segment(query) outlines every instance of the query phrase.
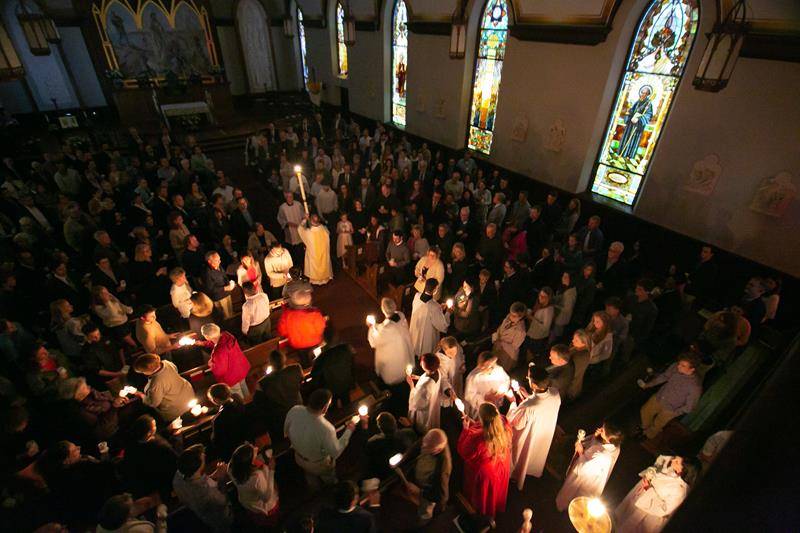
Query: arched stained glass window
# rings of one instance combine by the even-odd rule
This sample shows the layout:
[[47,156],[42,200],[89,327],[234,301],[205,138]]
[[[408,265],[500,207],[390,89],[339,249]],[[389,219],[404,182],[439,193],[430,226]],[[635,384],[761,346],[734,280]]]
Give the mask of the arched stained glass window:
[[303,73],[304,87],[307,87],[309,79],[309,73],[306,55],[306,42],[302,11],[298,6],[297,11],[297,23],[300,51],[302,71]]
[[654,150],[662,131],[694,40],[698,24],[699,10],[697,0],[654,0],[643,14],[633,41],[594,174],[591,191],[632,206],[640,189]]
[[393,12],[392,27],[392,119],[397,126],[406,126],[406,78],[408,59],[408,47],[407,8],[404,0],[396,0]]
[[345,12],[341,2],[337,2],[336,7],[336,35],[337,45],[338,67],[339,77],[346,78],[348,74],[348,65],[347,48],[344,39],[344,22]]
[[468,137],[468,148],[489,155],[491,148],[504,56],[508,37],[508,12],[506,0],[487,0],[481,19],[480,31],[474,77]]

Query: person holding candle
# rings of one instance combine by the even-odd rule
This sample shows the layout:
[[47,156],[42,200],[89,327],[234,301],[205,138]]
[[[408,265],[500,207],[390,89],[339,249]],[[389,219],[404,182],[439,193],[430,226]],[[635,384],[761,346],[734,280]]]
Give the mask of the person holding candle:
[[606,421],[590,438],[575,442],[575,454],[563,485],[556,497],[556,505],[559,511],[563,512],[574,498],[581,496],[597,497],[601,495],[613,469],[620,452],[620,444],[623,438],[622,431],[613,423]]
[[413,299],[410,326],[410,333],[415,355],[420,356],[435,350],[442,334],[446,333],[450,323],[450,309],[436,301],[433,296],[439,288],[439,281],[433,277],[425,281],[424,288],[422,292],[416,294]]
[[440,339],[438,355],[441,364],[440,370],[448,380],[457,396],[463,395],[463,380],[465,369],[465,358],[462,346],[458,342],[455,337],[450,336]]
[[509,481],[512,446],[511,441],[511,427],[493,403],[481,403],[477,410],[477,421],[465,416],[463,420],[463,429],[457,443],[457,451],[464,461],[463,486],[464,494],[479,514],[495,517],[497,513],[505,510]]
[[293,265],[292,257],[288,250],[279,242],[276,241],[270,244],[269,251],[263,260],[264,270],[269,280],[270,297],[274,300],[282,297],[283,288],[290,279],[289,272]]
[[169,442],[157,433],[157,425],[155,419],[148,415],[142,415],[133,422],[130,433],[133,440],[124,450],[124,457],[120,465],[120,471],[130,483],[129,487],[135,498],[149,495],[157,490],[163,499],[169,497],[172,489],[172,480],[177,469],[177,454]]
[[245,301],[242,306],[241,321],[241,329],[243,334],[247,336],[248,341],[251,345],[255,345],[265,341],[271,337],[270,303],[269,298],[266,294],[260,290],[251,282],[246,281],[241,285],[245,296]]
[[500,364],[506,372],[510,372],[517,366],[519,355],[519,350],[526,338],[525,317],[527,313],[527,308],[524,303],[517,301],[512,304],[507,315],[492,337],[492,352],[497,355]]
[[134,393],[141,398],[145,404],[156,410],[163,422],[168,423],[175,419],[188,410],[188,404],[194,397],[194,391],[191,384],[180,375],[175,365],[169,361],[164,361],[156,354],[143,354],[134,361],[133,367],[135,371],[149,378],[142,392]]
[[168,335],[157,320],[155,308],[149,305],[143,305],[138,312],[139,319],[136,321],[135,332],[136,337],[144,350],[148,353],[163,355],[168,358],[171,351],[177,348],[177,344],[175,344],[175,335]]
[[479,334],[482,328],[482,317],[479,309],[478,294],[475,289],[478,285],[478,279],[469,277],[465,279],[455,295],[453,312],[454,316],[454,325],[458,338],[469,339]]
[[522,387],[515,391],[523,399],[518,403],[515,399],[510,408],[507,416],[512,429],[512,461],[513,467],[512,476],[517,483],[518,489],[522,491],[527,474],[541,478],[555,430],[561,403],[559,391],[550,387],[550,379],[547,371],[540,367],[533,366],[528,368],[527,380],[531,388],[530,396]]
[[498,365],[497,357],[488,350],[479,354],[476,368],[472,370],[466,379],[464,397],[466,412],[469,416],[476,416],[479,406],[485,402],[499,404],[510,385],[510,378],[503,368]]
[[406,380],[411,389],[409,397],[408,419],[418,433],[422,434],[433,428],[440,427],[440,416],[442,400],[448,397],[455,398],[455,394],[445,376],[439,371],[440,361],[438,357],[431,353],[421,355],[420,363],[425,373],[421,376],[407,375]]
[[200,332],[206,341],[197,341],[198,344],[211,350],[211,358],[208,365],[217,382],[227,384],[234,394],[238,394],[241,399],[246,399],[250,394],[245,379],[250,369],[250,363],[244,355],[235,337],[231,334],[222,330],[216,324],[210,323],[203,326]]
[[677,456],[662,456],[657,458],[654,466],[650,467],[639,473],[640,480],[617,507],[614,511],[615,519],[615,530],[621,533],[657,533],[661,531],[677,509],[684,501],[699,472],[699,463],[696,459]]
[[218,252],[213,250],[206,253],[205,257],[207,265],[204,272],[203,281],[204,292],[209,296],[214,303],[215,308],[220,311],[225,319],[230,318],[233,314],[231,294],[236,286],[235,282],[231,279],[221,267],[221,258]]
[[438,284],[435,290],[432,294],[433,299],[437,301],[441,298],[442,286],[445,276],[445,268],[443,263],[440,258],[440,249],[435,246],[431,246],[425,256],[421,257],[417,263],[414,272],[416,279],[414,286],[415,290],[420,293],[424,292],[426,280],[433,278],[437,280]]
[[177,471],[173,479],[173,489],[181,503],[187,507],[212,531],[216,533],[223,533],[231,530],[233,517],[229,502],[224,491],[224,482],[227,477],[227,464],[220,462],[216,463],[214,470],[206,474],[206,455],[204,446],[200,443],[187,447],[180,455],[177,464]]
[[239,502],[246,512],[243,525],[261,528],[270,528],[277,524],[279,509],[279,498],[277,486],[275,479],[275,457],[269,457],[268,464],[264,464],[258,456],[258,448],[246,442],[240,446],[234,451],[228,466],[228,471],[233,482],[236,487]]
[[447,436],[443,430],[434,428],[429,430],[422,439],[420,453],[414,465],[412,480],[407,480],[401,469],[395,469],[404,485],[406,496],[417,504],[418,526],[422,527],[432,519],[437,504],[442,511],[446,508],[449,497],[449,482],[452,470],[452,459],[448,443]]
[[415,363],[414,352],[407,322],[403,314],[397,310],[396,302],[389,298],[382,298],[381,303],[381,308],[385,318],[381,323],[375,323],[374,318],[368,326],[368,342],[375,351],[375,371],[385,387],[389,389],[392,394],[388,403],[390,411],[396,415],[405,414],[407,407],[408,389],[405,384],[406,374],[406,367]]
[[[272,442],[276,442],[282,438],[285,418],[287,413],[293,406],[303,404],[303,399],[300,393],[300,388],[304,378],[302,369],[299,364],[286,364],[286,356],[280,350],[274,350],[269,354],[267,372],[259,382],[258,387],[254,394],[251,407],[255,424],[268,431]],[[259,434],[258,430],[254,430],[254,434]]]
[[309,396],[307,405],[296,405],[289,410],[284,425],[284,434],[289,440],[294,451],[295,461],[304,471],[307,482],[312,489],[319,488],[322,484],[327,485],[336,483],[336,460],[348,445],[351,436],[355,429],[355,423],[349,421],[342,435],[337,438],[336,429],[325,417],[331,403],[332,395],[327,389],[318,389]]

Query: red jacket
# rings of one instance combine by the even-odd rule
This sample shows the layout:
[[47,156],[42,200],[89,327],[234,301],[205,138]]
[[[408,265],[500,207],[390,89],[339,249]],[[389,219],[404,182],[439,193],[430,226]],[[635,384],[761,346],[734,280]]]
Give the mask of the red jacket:
[[211,357],[209,362],[209,366],[217,382],[233,386],[244,380],[248,373],[251,365],[243,353],[235,337],[229,333],[223,331],[218,342],[215,347],[211,342],[204,343],[207,347],[212,348]]
[[282,312],[277,325],[277,331],[280,336],[287,338],[291,348],[296,349],[305,349],[314,347],[320,344],[323,339],[323,334],[326,324],[325,319],[319,309],[312,307],[304,309],[293,309],[290,307],[285,307]]

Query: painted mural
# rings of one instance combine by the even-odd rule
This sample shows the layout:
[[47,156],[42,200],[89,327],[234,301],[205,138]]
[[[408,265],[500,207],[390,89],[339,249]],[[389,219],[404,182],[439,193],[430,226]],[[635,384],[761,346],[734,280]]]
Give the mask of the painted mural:
[[172,72],[179,76],[201,75],[214,72],[219,66],[206,9],[197,5],[194,0],[104,0],[93,5],[93,13],[103,44],[109,69],[126,80],[143,76],[160,77]]

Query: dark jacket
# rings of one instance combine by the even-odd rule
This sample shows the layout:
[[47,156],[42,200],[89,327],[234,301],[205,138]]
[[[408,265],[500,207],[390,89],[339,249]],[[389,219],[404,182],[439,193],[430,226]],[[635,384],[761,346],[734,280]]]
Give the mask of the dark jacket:
[[251,437],[251,424],[245,407],[239,399],[234,396],[231,401],[223,405],[213,422],[211,440],[213,446],[219,460],[228,461],[236,448]]
[[204,271],[203,280],[204,291],[212,301],[220,301],[231,293],[223,289],[229,284],[230,279],[224,271],[220,269],[212,269],[208,265]]
[[318,358],[314,360],[311,372],[312,380],[315,388],[328,388],[332,393],[334,398],[340,398],[344,403],[348,403],[350,390],[354,387],[355,383],[353,373],[353,359],[355,351],[350,344],[339,344],[325,348]]

